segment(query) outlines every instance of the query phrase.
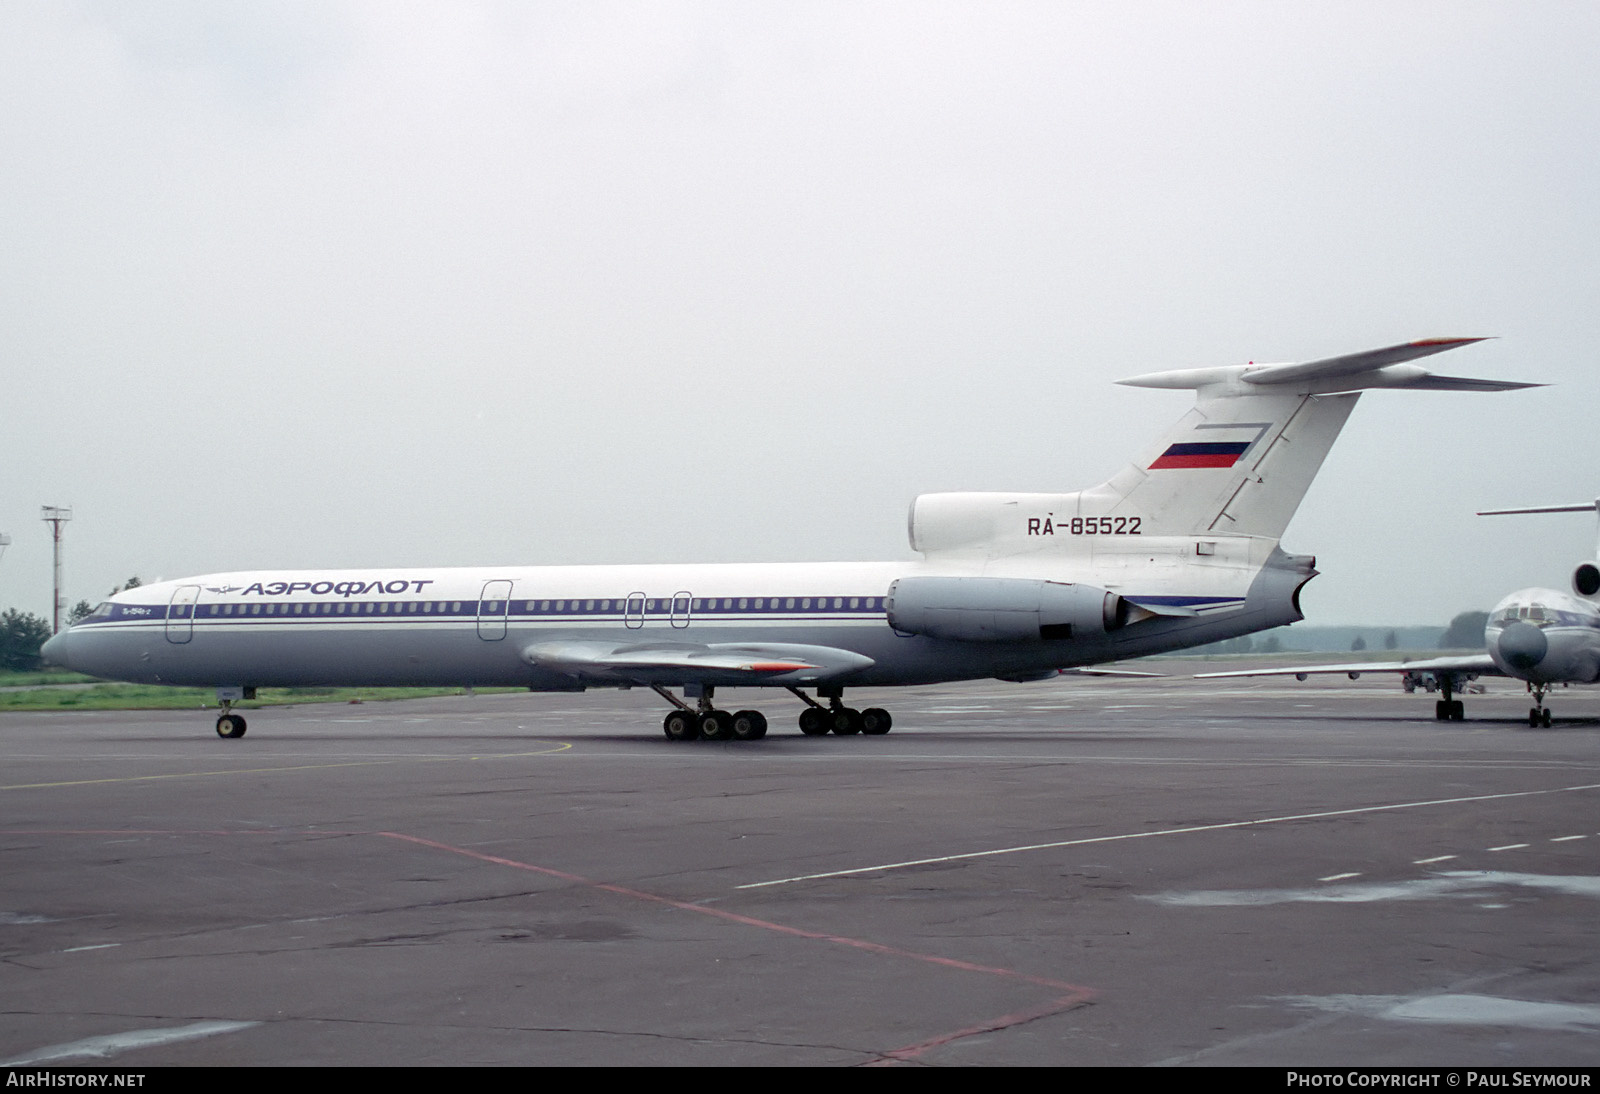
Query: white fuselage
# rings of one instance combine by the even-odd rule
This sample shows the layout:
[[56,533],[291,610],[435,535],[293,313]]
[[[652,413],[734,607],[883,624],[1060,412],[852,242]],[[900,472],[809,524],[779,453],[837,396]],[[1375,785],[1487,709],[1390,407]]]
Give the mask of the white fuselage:
[[[1293,595],[1311,575],[1308,563],[1274,552],[1248,572],[1231,574],[1239,596],[1184,595],[1188,586],[1215,587],[1204,567],[1152,569],[1132,592],[1191,613],[1185,616],[1149,616],[1116,631],[1055,641],[955,641],[898,632],[889,625],[885,597],[894,580],[915,575],[959,576],[982,567],[916,562],[514,567],[339,571],[267,571],[219,574],[143,586],[116,595],[89,617],[50,641],[45,652],[52,661],[93,675],[144,682],[212,686],[304,686],[509,685],[552,690],[640,683],[794,684],[815,682],[814,674],[676,676],[670,669],[573,675],[530,660],[527,651],[557,643],[623,643],[656,649],[735,645],[829,647],[870,660],[838,681],[851,686],[916,684],[987,677],[1021,677],[1228,638],[1300,618]],[[1058,563],[1052,580],[1089,580],[1093,573],[1062,574]],[[1125,566],[1112,576],[1120,586],[1130,578]]]

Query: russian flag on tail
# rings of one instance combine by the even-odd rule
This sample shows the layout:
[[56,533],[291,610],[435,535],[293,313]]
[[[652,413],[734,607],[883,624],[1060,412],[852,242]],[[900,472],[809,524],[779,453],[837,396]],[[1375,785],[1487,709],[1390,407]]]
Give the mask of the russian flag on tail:
[[1252,439],[1239,441],[1189,442],[1171,444],[1154,462],[1149,465],[1149,469],[1226,468],[1232,467],[1252,444]]

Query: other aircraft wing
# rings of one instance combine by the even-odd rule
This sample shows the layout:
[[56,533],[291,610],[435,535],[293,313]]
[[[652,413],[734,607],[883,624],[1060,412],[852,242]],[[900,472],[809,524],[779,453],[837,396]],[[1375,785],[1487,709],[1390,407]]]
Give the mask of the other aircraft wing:
[[624,643],[576,641],[533,644],[523,651],[524,658],[534,665],[582,679],[670,684],[707,683],[732,685],[761,682],[806,683],[823,681],[873,666],[872,658],[836,647],[789,643]]
[[1157,678],[1163,677],[1167,674],[1148,671],[1103,668],[1092,666],[1082,666],[1057,670],[1058,675],[1079,675],[1099,677]]
[[1488,654],[1479,654],[1390,662],[1363,662],[1333,665],[1320,665],[1234,671],[1196,674],[1197,679],[1278,675],[1293,675],[1302,680],[1309,675],[1328,674],[1345,674],[1353,679],[1364,673],[1392,672],[1409,673],[1454,673],[1501,676],[1505,675]]

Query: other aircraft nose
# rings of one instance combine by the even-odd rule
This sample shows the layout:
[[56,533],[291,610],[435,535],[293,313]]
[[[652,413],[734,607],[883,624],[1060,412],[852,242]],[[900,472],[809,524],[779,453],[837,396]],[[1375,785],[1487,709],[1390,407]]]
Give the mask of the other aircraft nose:
[[1497,642],[1497,649],[1505,663],[1518,670],[1530,671],[1542,661],[1548,652],[1548,642],[1544,632],[1528,623],[1516,620],[1502,630]]

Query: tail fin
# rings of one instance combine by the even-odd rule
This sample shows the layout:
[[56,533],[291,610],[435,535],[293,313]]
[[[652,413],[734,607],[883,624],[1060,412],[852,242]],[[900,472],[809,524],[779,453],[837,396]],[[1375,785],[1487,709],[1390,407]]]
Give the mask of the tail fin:
[[922,494],[912,505],[909,530],[912,548],[927,553],[993,558],[1042,550],[1075,551],[1101,538],[1110,543],[1125,535],[1184,536],[1203,534],[1280,538],[1363,390],[1377,388],[1478,391],[1507,390],[1541,385],[1434,375],[1408,361],[1481,340],[1437,338],[1306,363],[1232,366],[1148,374],[1121,382],[1132,386],[1196,390],[1196,407],[1130,465],[1099,486],[1071,494]]
[[1085,510],[1141,516],[1146,532],[1158,534],[1214,533],[1280,538],[1363,390],[1384,387],[1442,390],[1506,390],[1538,385],[1440,376],[1403,362],[1475,342],[1481,339],[1433,339],[1311,362],[1273,365],[1252,365],[1158,373],[1120,381],[1131,386],[1197,390],[1197,406],[1128,467],[1100,486],[1082,492]]

